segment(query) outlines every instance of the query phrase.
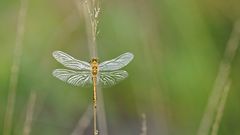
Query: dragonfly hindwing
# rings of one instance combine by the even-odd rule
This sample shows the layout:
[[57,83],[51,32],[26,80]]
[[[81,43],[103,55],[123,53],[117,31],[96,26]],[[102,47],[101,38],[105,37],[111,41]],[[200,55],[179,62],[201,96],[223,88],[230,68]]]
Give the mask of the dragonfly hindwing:
[[132,53],[126,52],[128,53],[125,53],[121,55],[114,59],[100,63],[99,66],[99,70],[102,71],[110,71],[117,70],[125,66],[133,59],[134,55]]
[[100,72],[99,78],[100,84],[104,85],[105,86],[110,86],[114,85],[120,81],[124,79],[128,76],[128,73],[126,71],[122,70],[119,70],[115,71],[110,71],[104,72]]
[[64,69],[55,69],[53,72],[53,76],[54,76],[59,79],[72,85],[77,86],[85,86],[91,84],[92,84],[92,80],[91,73],[90,71],[76,71]]
[[78,60],[67,54],[61,51],[54,51],[53,54],[53,56],[55,59],[66,67],[73,69],[80,70],[89,70],[91,69],[91,65],[87,62]]

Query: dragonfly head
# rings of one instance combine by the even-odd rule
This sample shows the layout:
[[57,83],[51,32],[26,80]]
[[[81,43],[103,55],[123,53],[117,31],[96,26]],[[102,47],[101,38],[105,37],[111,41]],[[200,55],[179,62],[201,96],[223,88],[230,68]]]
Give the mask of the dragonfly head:
[[91,64],[98,63],[99,63],[99,62],[98,58],[92,58],[90,62]]

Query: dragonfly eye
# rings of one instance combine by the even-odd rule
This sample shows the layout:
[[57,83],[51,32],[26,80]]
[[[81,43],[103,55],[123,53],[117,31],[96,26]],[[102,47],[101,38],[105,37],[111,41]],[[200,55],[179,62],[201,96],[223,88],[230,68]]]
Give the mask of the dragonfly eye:
[[92,58],[90,62],[91,63],[95,63],[93,62],[99,63],[98,59],[96,58]]

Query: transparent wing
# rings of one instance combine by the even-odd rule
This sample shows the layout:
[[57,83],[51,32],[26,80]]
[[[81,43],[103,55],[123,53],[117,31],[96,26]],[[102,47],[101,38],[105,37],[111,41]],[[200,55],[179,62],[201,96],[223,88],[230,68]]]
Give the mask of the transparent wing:
[[52,74],[57,78],[72,85],[77,86],[86,86],[90,84],[92,84],[92,80],[91,73],[90,71],[76,71],[64,69],[55,69]]
[[64,66],[72,69],[81,70],[89,70],[91,69],[91,65],[87,62],[78,60],[67,54],[61,51],[54,51],[53,53],[53,57],[60,63],[64,65]]
[[104,72],[100,72],[99,79],[100,84],[103,84],[105,86],[111,86],[116,84],[127,77],[128,75],[128,73],[126,71],[122,70],[116,70],[118,71]]
[[100,63],[99,66],[99,70],[102,71],[110,71],[117,70],[125,66],[133,59],[134,55],[132,53],[126,52],[128,53],[125,53],[121,55],[114,59]]

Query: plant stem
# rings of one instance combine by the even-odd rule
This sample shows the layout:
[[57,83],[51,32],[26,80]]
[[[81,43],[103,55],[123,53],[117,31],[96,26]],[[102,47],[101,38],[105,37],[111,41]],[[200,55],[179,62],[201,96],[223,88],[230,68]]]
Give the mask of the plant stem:
[[208,135],[209,133],[210,128],[211,128],[214,117],[215,112],[225,85],[229,79],[229,76],[231,68],[231,63],[233,60],[236,54],[237,50],[239,46],[240,26],[240,21],[236,21],[233,27],[233,29],[231,35],[227,44],[226,47],[224,56],[220,64],[218,74],[214,83],[213,89],[210,96],[209,97],[208,103],[207,105],[198,130],[197,135]]
[[20,0],[21,4],[20,8],[17,22],[17,26],[16,41],[14,51],[13,63],[11,68],[11,72],[9,88],[8,98],[6,111],[5,116],[4,124],[3,135],[10,135],[11,133],[12,122],[14,110],[16,94],[17,86],[18,82],[19,70],[21,59],[22,52],[22,48],[24,32],[25,27],[24,26],[25,22],[25,18],[27,11],[27,5],[28,1],[26,0]]
[[146,115],[144,112],[142,115],[142,126],[140,135],[147,135],[147,124]]
[[32,91],[29,99],[27,108],[26,119],[24,125],[23,135],[30,135],[32,122],[33,112],[34,114],[34,108],[36,100],[36,98],[37,96],[35,91]]
[[213,123],[213,128],[211,134],[212,135],[217,135],[218,133],[218,131],[220,124],[223,114],[224,110],[228,95],[230,89],[231,81],[229,81],[225,86],[225,87],[221,96],[221,99],[219,103],[217,112],[214,124]]
[[[89,0],[84,0],[81,2],[80,2],[77,0],[75,0],[79,13],[81,13],[83,10],[87,32],[88,42],[88,46],[91,58],[96,58],[98,57],[97,52],[97,48],[96,39],[98,32],[98,18],[100,10],[99,0],[93,0],[87,1]],[[97,76],[93,76],[93,81],[94,85],[93,92],[93,107],[94,131],[94,135],[96,135],[98,134],[97,125],[97,111],[98,113],[97,104],[97,92],[98,90],[101,96],[101,91],[99,86],[97,89]],[[100,114],[102,122],[101,125],[102,130],[101,130],[104,135],[107,135],[107,128],[105,120],[105,114],[104,109],[101,109]],[[100,102],[102,103],[102,107],[104,107],[103,102],[101,98],[102,96],[100,98]],[[83,3],[83,7],[82,5]]]

